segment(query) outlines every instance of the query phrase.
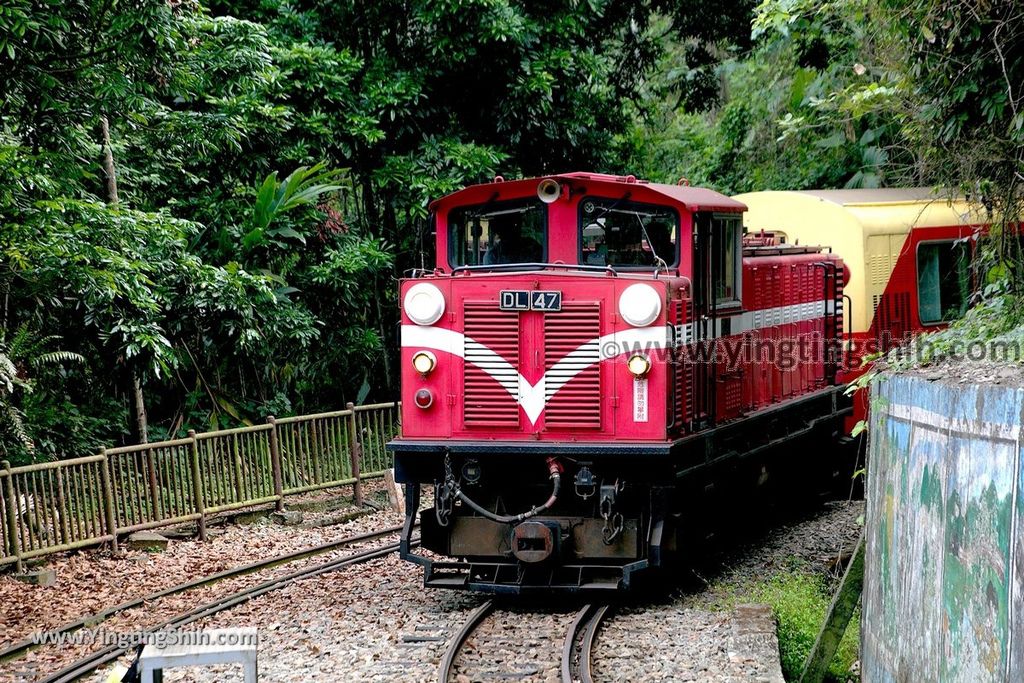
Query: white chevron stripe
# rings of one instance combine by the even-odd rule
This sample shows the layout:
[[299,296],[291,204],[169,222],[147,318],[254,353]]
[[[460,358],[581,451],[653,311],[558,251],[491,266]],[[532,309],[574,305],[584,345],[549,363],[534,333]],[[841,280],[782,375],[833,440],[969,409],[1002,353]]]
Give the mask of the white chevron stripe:
[[651,350],[665,348],[668,341],[668,328],[663,326],[629,329],[587,341],[561,359],[541,377],[536,384],[531,384],[507,361],[491,349],[459,332],[442,328],[403,324],[401,331],[401,343],[403,347],[426,348],[445,352],[471,362],[497,381],[523,408],[532,425],[543,411],[546,401],[552,397],[575,376],[595,363],[635,350]]

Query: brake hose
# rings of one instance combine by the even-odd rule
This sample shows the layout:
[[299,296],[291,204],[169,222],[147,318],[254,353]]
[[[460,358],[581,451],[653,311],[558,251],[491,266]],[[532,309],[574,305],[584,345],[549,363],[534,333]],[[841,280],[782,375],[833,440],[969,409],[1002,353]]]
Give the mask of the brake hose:
[[549,457],[547,462],[552,482],[552,493],[545,503],[519,515],[500,515],[493,513],[466,496],[456,484],[453,492],[456,497],[468,506],[483,516],[499,523],[518,523],[535,516],[551,508],[557,501],[561,485],[561,467],[555,458]]

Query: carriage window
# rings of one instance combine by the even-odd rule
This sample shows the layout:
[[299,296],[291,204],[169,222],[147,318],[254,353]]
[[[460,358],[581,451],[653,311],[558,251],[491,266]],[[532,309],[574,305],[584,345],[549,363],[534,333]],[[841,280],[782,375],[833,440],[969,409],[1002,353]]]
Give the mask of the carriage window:
[[677,252],[679,221],[678,213],[669,207],[610,199],[587,197],[580,204],[579,220],[580,242],[580,264],[624,267],[653,268],[662,260],[667,267],[674,267],[678,264]]
[[716,216],[712,217],[712,254],[711,273],[716,305],[738,304],[740,300],[739,288],[741,267],[740,252],[742,229],[740,219],[736,216]]
[[543,262],[546,231],[546,205],[537,200],[528,201],[498,202],[453,209],[448,214],[449,260],[451,266],[478,266]]
[[936,324],[957,319],[963,315],[966,310],[970,292],[970,246],[962,242],[919,243],[917,253],[917,274],[919,309],[921,324]]

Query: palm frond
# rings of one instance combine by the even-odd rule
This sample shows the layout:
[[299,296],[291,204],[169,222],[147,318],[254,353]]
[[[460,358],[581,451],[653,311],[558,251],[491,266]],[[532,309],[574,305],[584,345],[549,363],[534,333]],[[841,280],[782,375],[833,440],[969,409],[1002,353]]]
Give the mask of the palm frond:
[[253,222],[255,227],[245,238],[249,247],[261,242],[264,233],[277,236],[292,237],[304,241],[300,234],[287,227],[270,229],[271,223],[279,216],[299,206],[315,202],[321,195],[344,189],[350,185],[343,169],[327,169],[325,163],[321,162],[311,167],[299,166],[283,180],[279,180],[276,172],[269,174],[259,186],[253,210]]

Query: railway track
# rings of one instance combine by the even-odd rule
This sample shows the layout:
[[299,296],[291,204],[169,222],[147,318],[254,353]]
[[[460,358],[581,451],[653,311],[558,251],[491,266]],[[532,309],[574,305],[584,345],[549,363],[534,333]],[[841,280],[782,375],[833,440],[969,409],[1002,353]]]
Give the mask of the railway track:
[[[279,577],[219,598],[153,626],[143,629],[139,633],[152,634],[159,631],[183,627],[241,604],[266,593],[283,588],[296,581],[312,578],[353,565],[380,558],[398,551],[399,543],[393,543],[382,547],[366,550]],[[113,645],[96,652],[47,677],[41,679],[36,683],[70,683],[96,671],[101,667],[112,662],[127,653],[129,649]]]
[[[16,644],[0,653],[9,661],[43,645],[37,643],[59,643],[62,638],[85,626],[91,627],[119,613],[145,604],[151,601],[236,577],[322,554],[361,542],[370,541],[398,533],[402,527],[390,527],[383,530],[348,537],[299,551],[267,559],[181,584],[150,595],[133,600],[65,625],[44,634],[45,638],[29,639]],[[269,592],[281,589],[297,581],[312,578],[350,566],[381,558],[398,551],[399,546],[397,542],[348,554],[226,594],[161,622],[135,631],[140,637],[171,629],[178,629],[239,605]],[[80,679],[115,661],[133,648],[109,645],[43,678],[37,679],[37,683],[69,683]]]
[[564,640],[561,663],[561,675],[563,683],[593,683],[592,666],[592,653],[597,632],[610,609],[609,605],[588,604],[578,611]]
[[[441,659],[438,677],[439,683],[448,683],[460,675],[471,680],[521,680],[532,677],[546,680],[545,671],[560,672],[561,683],[592,683],[591,655],[598,630],[610,609],[608,605],[587,604],[570,618],[568,614],[547,610],[536,612],[499,608],[492,599],[475,608],[451,639]],[[498,627],[496,633],[486,633],[485,625],[497,615],[504,615],[504,623]],[[486,652],[495,645],[501,654]],[[472,640],[475,645],[471,653],[466,644]],[[559,634],[562,642],[558,648]]]
[[402,526],[393,526],[381,530],[351,536],[297,551],[269,558],[182,583],[123,603],[84,617],[51,630],[40,633],[16,643],[0,651],[0,664],[15,660],[35,649],[45,647],[45,643],[56,643],[78,630],[87,627],[93,628],[116,615],[168,597],[235,578],[326,553],[362,542],[371,541],[401,532]]

